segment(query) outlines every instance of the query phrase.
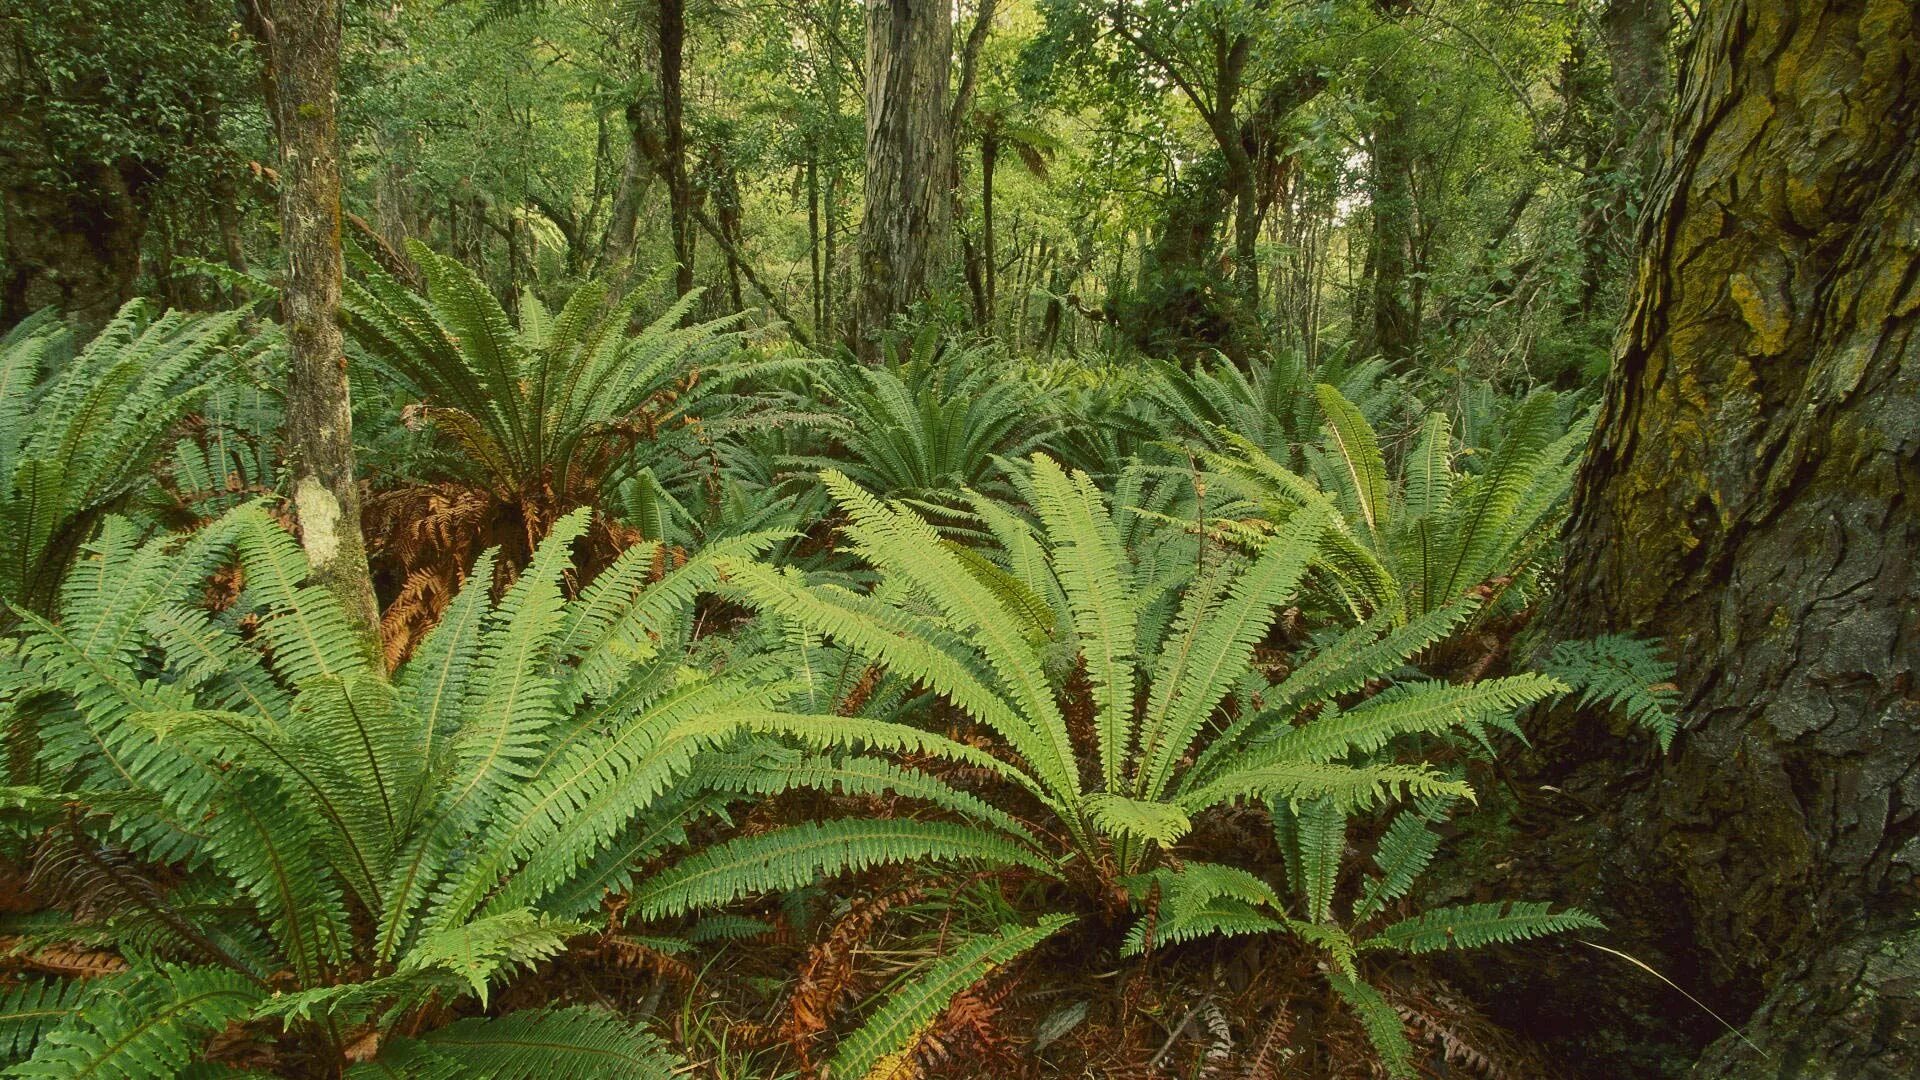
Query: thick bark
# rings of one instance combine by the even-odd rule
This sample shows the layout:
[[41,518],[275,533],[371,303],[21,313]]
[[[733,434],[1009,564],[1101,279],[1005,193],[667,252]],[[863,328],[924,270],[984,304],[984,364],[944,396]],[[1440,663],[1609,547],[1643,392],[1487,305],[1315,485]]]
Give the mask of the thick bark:
[[281,0],[272,7],[269,35],[279,111],[282,243],[288,260],[282,303],[290,354],[284,433],[303,547],[312,565],[314,581],[336,596],[371,652],[377,653],[378,615],[360,529],[360,499],[355,475],[350,398],[340,322],[343,265],[341,250],[342,207],[336,110],[341,31],[337,0]]
[[855,347],[864,358],[876,355],[875,333],[911,304],[925,296],[946,255],[951,207],[952,137],[948,99],[952,36],[950,4],[929,0],[867,0],[866,95],[867,99],[865,207],[860,233],[860,287]]
[[[1601,419],[1576,490],[1567,540],[1567,577],[1547,623],[1558,637],[1631,630],[1664,638],[1679,663],[1686,728],[1664,761],[1599,731],[1591,718],[1550,717],[1528,790],[1548,784],[1527,831],[1545,838],[1521,860],[1559,881],[1558,899],[1595,904],[1612,924],[1612,942],[1680,981],[1745,1029],[1772,1059],[1724,1037],[1695,1070],[1696,1077],[1920,1076],[1920,952],[1909,939],[1920,860],[1920,623],[1920,500],[1920,28],[1907,0],[1725,0],[1707,5],[1683,73],[1674,137],[1641,234],[1640,267]],[[1636,970],[1602,960],[1582,971],[1546,970],[1521,1004],[1558,1036],[1585,1027],[1587,1046],[1614,1045],[1593,1075],[1654,1075],[1642,1052],[1681,1029],[1704,1040],[1719,1032]]]

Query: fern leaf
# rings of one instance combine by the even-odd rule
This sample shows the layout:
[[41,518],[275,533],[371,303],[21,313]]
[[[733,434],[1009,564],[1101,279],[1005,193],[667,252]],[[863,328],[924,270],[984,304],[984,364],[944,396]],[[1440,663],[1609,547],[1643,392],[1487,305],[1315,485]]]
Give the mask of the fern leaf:
[[1547,903],[1513,901],[1476,904],[1433,909],[1384,928],[1361,945],[1366,949],[1383,948],[1418,954],[1454,948],[1469,949],[1499,943],[1510,943],[1578,929],[1598,929],[1605,924],[1575,907],[1552,913]]
[[1025,845],[976,828],[936,822],[846,819],[805,823],[731,841],[702,851],[650,878],[633,895],[634,908],[650,917],[663,917],[729,902],[751,893],[785,891],[810,884],[823,875],[861,871],[876,865],[953,859],[1003,867],[1021,866],[1045,874],[1053,873],[1047,862]]
[[1333,386],[1322,383],[1315,386],[1316,397],[1326,418],[1326,433],[1329,446],[1336,452],[1341,464],[1341,474],[1363,521],[1375,552],[1387,551],[1386,539],[1391,532],[1391,512],[1385,464],[1374,431],[1356,407]]
[[945,953],[907,984],[890,994],[880,1008],[838,1046],[829,1071],[833,1077],[864,1077],[883,1056],[903,1050],[926,1028],[954,997],[995,970],[1021,956],[1074,921],[1069,915],[1048,915],[1031,927],[1010,926],[949,945]]
[[548,1010],[522,1010],[501,1017],[464,1019],[410,1041],[437,1059],[453,1063],[453,1075],[471,1080],[550,1080],[561,1076],[598,1079],[665,1080],[680,1074],[685,1066],[654,1037],[612,1013],[594,1008],[577,1007]]
[[140,1080],[174,1075],[194,1057],[207,1037],[246,1015],[264,992],[259,986],[234,973],[204,968],[159,967],[94,984],[63,1023],[44,1029],[33,1055],[11,1068],[10,1075],[31,1080],[78,1080],[83,1077]]
[[1412,1065],[1413,1051],[1399,1013],[1379,991],[1360,978],[1337,972],[1328,974],[1329,983],[1347,1006],[1355,1013],[1387,1072],[1395,1080],[1409,1080],[1416,1075]]

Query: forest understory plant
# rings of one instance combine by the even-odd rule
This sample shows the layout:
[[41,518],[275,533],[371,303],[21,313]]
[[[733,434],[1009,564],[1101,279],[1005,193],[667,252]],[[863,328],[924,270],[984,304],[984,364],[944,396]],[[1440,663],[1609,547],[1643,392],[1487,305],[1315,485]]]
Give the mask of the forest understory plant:
[[[668,1077],[679,1065],[653,1036],[602,1008],[569,1005],[492,1015],[488,1001],[525,971],[618,941],[624,930],[599,913],[607,893],[630,888],[646,861],[686,840],[688,824],[724,805],[699,775],[708,754],[770,717],[790,688],[778,665],[745,663],[715,675],[684,663],[692,600],[716,581],[718,557],[752,557],[775,539],[765,535],[719,545],[656,581],[648,547],[630,547],[570,602],[562,581],[589,512],[563,516],[503,597],[492,601],[489,551],[410,660],[389,677],[360,651],[332,595],[304,583],[308,566],[292,538],[258,505],[246,505],[194,534],[138,541],[131,524],[113,518],[63,588],[57,623],[34,615],[0,659],[12,722],[35,724],[39,739],[32,782],[5,788],[0,804],[9,858],[33,864],[32,894],[47,902],[3,916],[8,955],[26,967],[75,977],[18,979],[0,993],[0,1049],[20,1077],[261,1075],[530,1077],[544,1075]],[[234,603],[212,612],[201,606],[207,576],[236,556],[246,587]],[[60,960],[100,956],[92,967]]]
[[[1552,391],[1537,391],[1511,406],[1501,441],[1489,452],[1458,446],[1446,412],[1428,412],[1392,474],[1378,433],[1359,408],[1332,385],[1313,388],[1323,420],[1319,444],[1302,447],[1308,470],[1296,472],[1241,435],[1228,432],[1229,450],[1203,452],[1204,460],[1223,488],[1246,501],[1252,515],[1230,522],[1232,530],[1251,529],[1257,537],[1280,527],[1297,513],[1315,514],[1331,522],[1311,579],[1324,602],[1354,621],[1384,615],[1397,624],[1446,607],[1472,591],[1486,600],[1474,617],[1480,622],[1526,611],[1540,596],[1581,449],[1591,431],[1591,415],[1565,423],[1563,404]],[[1219,512],[1231,519],[1230,505]]]
[[[348,289],[349,328],[370,364],[406,393],[403,423],[428,427],[438,437],[406,462],[409,482],[374,495],[364,512],[373,560],[388,598],[382,629],[390,665],[405,657],[456,594],[465,570],[486,548],[500,548],[493,569],[496,589],[506,588],[556,521],[576,508],[615,505],[619,489],[639,485],[637,498],[666,497],[649,463],[676,464],[711,456],[706,447],[746,413],[772,404],[738,392],[744,380],[793,369],[799,361],[760,358],[742,349],[735,318],[688,324],[696,293],[683,297],[635,333],[628,328],[651,289],[646,285],[616,297],[599,281],[575,289],[558,312],[550,313],[529,290],[520,297],[518,326],[472,270],[416,244],[409,250],[428,287],[424,297],[374,267]],[[578,573],[587,581],[644,531],[599,511],[586,536]]]
[[[1187,863],[1179,850],[1198,820],[1246,800],[1279,807],[1322,806],[1345,817],[1395,800],[1470,796],[1464,780],[1399,752],[1419,741],[1463,737],[1482,743],[1518,709],[1565,689],[1549,677],[1526,673],[1461,685],[1398,676],[1408,658],[1463,624],[1480,602],[1473,596],[1405,622],[1383,615],[1332,639],[1273,682],[1254,659],[1281,610],[1296,598],[1331,523],[1320,515],[1298,513],[1249,559],[1217,548],[1199,562],[1160,557],[1135,563],[1092,481],[1036,454],[1031,475],[1037,526],[979,497],[974,505],[1003,545],[994,557],[952,543],[910,508],[882,501],[836,473],[824,477],[848,519],[843,535],[877,579],[868,593],[741,560],[725,563],[726,588],[799,639],[793,666],[809,672],[836,669],[822,643],[938,700],[980,735],[946,734],[872,714],[779,717],[764,728],[807,749],[744,782],[812,785],[844,795],[886,793],[924,804],[942,817],[843,818],[769,829],[706,850],[644,882],[633,896],[637,911],[658,917],[751,896],[748,874],[773,872],[795,888],[823,876],[911,861],[976,866],[1028,877],[1053,911],[1031,927],[1016,923],[988,933],[929,969],[907,990],[916,1024],[970,981],[958,957],[972,957],[976,979],[990,958],[1016,955],[1077,918],[1106,949],[1118,946],[1131,910],[1149,899],[1142,874],[1252,882],[1248,871]],[[839,1048],[833,1075],[862,1074],[910,1027],[888,1002]],[[1313,904],[1285,925],[1350,964],[1355,949]]]
[[[151,484],[150,468],[172,446],[171,435],[225,370],[242,313],[199,316],[177,311],[162,314],[146,300],[127,303],[85,346],[76,349],[73,333],[50,308],[26,318],[0,337],[0,531],[7,551],[0,561],[0,600],[10,607],[42,614],[49,612],[70,561],[105,515],[120,509]],[[0,612],[0,626],[12,618]]]

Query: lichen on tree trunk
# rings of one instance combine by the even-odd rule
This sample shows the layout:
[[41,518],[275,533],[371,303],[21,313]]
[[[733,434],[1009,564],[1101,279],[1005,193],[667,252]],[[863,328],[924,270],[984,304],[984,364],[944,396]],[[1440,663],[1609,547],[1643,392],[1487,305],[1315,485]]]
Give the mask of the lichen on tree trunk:
[[[1563,638],[1630,630],[1663,637],[1680,663],[1686,730],[1666,759],[1633,767],[1638,748],[1563,716],[1541,733],[1530,779],[1554,794],[1531,822],[1545,838],[1524,860],[1594,894],[1560,896],[1604,909],[1622,946],[1682,981],[1735,1022],[1747,1016],[1770,1061],[1728,1035],[1696,1070],[1696,1076],[1920,1076],[1920,998],[1855,983],[1864,978],[1914,979],[1910,964],[1855,962],[1902,938],[1920,904],[1920,703],[1913,677],[1920,660],[1920,331],[1920,29],[1908,0],[1736,0],[1706,5],[1685,65],[1673,139],[1641,235],[1638,273],[1600,421],[1574,496],[1564,584],[1547,624]],[[1671,1038],[1677,1026],[1657,983],[1633,972],[1607,977],[1596,967],[1578,979],[1559,972],[1528,1007],[1597,1029],[1632,1021],[1602,999],[1640,997],[1647,1029],[1609,1033],[1627,1042]],[[1624,1056],[1591,1075],[1622,1075]]]
[[350,397],[340,318],[343,267],[341,248],[341,185],[336,114],[340,34],[337,0],[278,0],[268,28],[280,141],[282,242],[288,259],[282,306],[290,352],[284,432],[303,547],[313,568],[313,581],[338,597],[371,653],[378,655],[378,613],[360,530],[360,501],[355,472]]

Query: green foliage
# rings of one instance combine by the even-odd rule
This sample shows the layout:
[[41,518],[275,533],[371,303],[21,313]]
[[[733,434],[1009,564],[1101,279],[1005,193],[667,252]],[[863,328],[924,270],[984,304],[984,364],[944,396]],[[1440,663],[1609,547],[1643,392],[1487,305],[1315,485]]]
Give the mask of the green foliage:
[[1456,446],[1446,414],[1431,412],[1392,477],[1378,436],[1361,411],[1331,385],[1315,388],[1325,422],[1319,447],[1306,447],[1307,473],[1293,471],[1247,440],[1235,437],[1232,451],[1206,453],[1206,460],[1227,488],[1246,500],[1258,529],[1269,530],[1299,513],[1316,514],[1331,520],[1314,580],[1339,607],[1362,619],[1381,612],[1408,619],[1444,608],[1472,591],[1487,595],[1486,612],[1524,605],[1536,594],[1592,418],[1564,425],[1562,404],[1551,391],[1538,391],[1513,406],[1498,446],[1487,456]]
[[951,944],[943,955],[902,986],[889,993],[881,1007],[855,1031],[841,1041],[830,1068],[833,1076],[866,1077],[883,1056],[906,1048],[956,995],[1030,950],[1071,923],[1071,917],[1050,914],[1031,927],[1009,926]]
[[422,417],[445,435],[457,452],[427,459],[426,479],[457,479],[526,499],[545,489],[572,497],[609,488],[634,462],[630,452],[637,442],[691,437],[692,418],[723,412],[732,386],[757,366],[739,361],[737,335],[726,332],[737,318],[682,325],[697,296],[682,299],[634,335],[626,332],[646,290],[612,298],[604,285],[593,281],[575,290],[560,311],[550,314],[530,292],[521,298],[517,329],[483,281],[462,265],[414,243],[409,250],[428,284],[425,298],[373,267],[347,290],[348,327],[369,360],[413,395]]
[[1221,358],[1188,366],[1165,363],[1154,365],[1155,377],[1148,391],[1155,405],[1184,437],[1210,450],[1229,452],[1242,439],[1269,457],[1292,468],[1297,463],[1298,447],[1312,440],[1322,419],[1315,400],[1315,381],[1330,384],[1373,425],[1384,423],[1406,400],[1403,382],[1386,377],[1387,363],[1378,359],[1348,366],[1328,361],[1313,371],[1296,354],[1284,353],[1236,365]]
[[1578,693],[1580,708],[1603,703],[1633,723],[1655,734],[1662,751],[1669,750],[1679,727],[1675,711],[1681,695],[1673,682],[1676,667],[1660,653],[1660,642],[1627,635],[1602,635],[1591,640],[1559,642],[1540,666],[1542,671],[1565,683]]
[[8,1076],[37,1080],[79,1080],[84,1077],[141,1080],[175,1075],[196,1056],[204,1040],[244,1016],[266,996],[263,987],[235,972],[157,964],[153,967],[91,984],[62,1020],[44,1025],[32,1056],[8,1069]]
[[843,413],[830,429],[841,453],[829,461],[799,457],[792,464],[831,465],[871,491],[948,513],[966,490],[990,486],[1000,457],[1024,455],[1048,435],[1049,425],[1019,381],[1004,378],[1004,357],[989,349],[970,349],[943,342],[933,325],[888,350],[888,364],[877,368],[845,363],[822,369],[822,388]]
[[151,483],[150,468],[170,445],[169,434],[222,372],[239,313],[200,317],[175,311],[156,317],[152,304],[133,300],[76,355],[71,332],[48,310],[27,318],[0,339],[0,531],[7,549],[0,561],[0,598],[15,608],[44,614],[51,608],[60,581],[75,553],[105,515],[119,508]]
[[[65,1026],[44,1027],[45,995],[9,995],[8,1010],[18,1047],[35,1046],[20,1075],[60,1076],[110,1055],[132,1062],[119,1075],[171,1076],[197,1052],[204,1032],[249,1016],[325,1032],[368,1021],[390,1030],[435,1000],[479,997],[590,928],[572,920],[632,880],[636,864],[682,840],[689,821],[715,804],[699,796],[701,757],[766,717],[784,691],[780,672],[747,663],[717,677],[685,668],[678,654],[694,595],[716,582],[716,562],[698,558],[649,586],[653,549],[634,547],[570,603],[560,585],[586,511],[568,516],[498,603],[488,600],[484,565],[410,662],[389,679],[365,660],[330,593],[304,583],[307,566],[292,538],[252,504],[191,535],[136,542],[129,525],[113,519],[66,585],[56,624],[31,615],[15,659],[51,696],[31,700],[41,725],[40,773],[66,793],[57,801],[21,794],[18,829],[34,831],[82,806],[74,843],[102,858],[175,862],[189,876],[171,887],[120,884],[126,903],[95,906],[88,939],[120,944],[134,962],[125,991],[90,983]],[[498,1042],[503,1061],[463,1066],[462,1075],[528,1076],[539,1045],[549,1072],[605,1052],[662,1061],[646,1039],[613,1022],[571,1012],[499,1021],[508,1029],[419,1039],[437,1055]],[[248,583],[238,603],[215,615],[190,606],[205,577],[234,553]],[[286,969],[298,988],[267,996],[265,982]],[[515,1042],[512,1024],[553,1036],[551,1044]],[[765,537],[724,548],[736,557],[765,549]]]

